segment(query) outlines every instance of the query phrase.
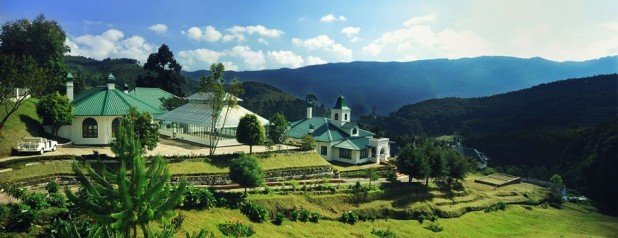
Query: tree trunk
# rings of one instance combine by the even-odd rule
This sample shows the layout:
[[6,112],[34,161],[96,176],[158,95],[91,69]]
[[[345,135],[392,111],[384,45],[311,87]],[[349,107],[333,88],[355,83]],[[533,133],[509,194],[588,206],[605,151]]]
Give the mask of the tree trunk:
[[248,145],[250,146],[250,154],[252,154],[252,145]]
[[408,182],[411,183],[412,181],[412,176],[409,175],[408,178],[409,178]]
[[247,197],[247,187],[245,187],[244,190],[244,196]]
[[428,184],[429,177],[426,177],[426,181],[425,185],[427,188]]
[[133,228],[133,238],[137,238],[137,225],[134,225]]

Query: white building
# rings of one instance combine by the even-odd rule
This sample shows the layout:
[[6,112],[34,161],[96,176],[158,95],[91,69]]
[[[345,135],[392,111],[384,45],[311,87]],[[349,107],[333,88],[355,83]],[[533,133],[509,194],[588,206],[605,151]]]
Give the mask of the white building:
[[[203,93],[197,93],[185,98],[190,101],[186,104],[175,109],[156,118],[161,122],[160,133],[171,137],[209,146],[215,146],[210,144],[210,135],[213,115],[212,110],[208,104],[210,98],[209,94]],[[239,145],[235,138],[236,133],[236,129],[241,118],[248,114],[255,114],[263,126],[269,125],[269,121],[239,105],[235,107],[224,107],[217,120],[216,128],[221,135],[221,139],[216,146],[220,147],[225,146]],[[236,101],[242,101],[241,99],[235,98]]]
[[122,91],[115,88],[115,78],[111,73],[107,80],[107,85],[103,87],[96,87],[86,91],[74,97],[73,88],[73,77],[70,73],[67,75],[66,90],[66,94],[74,106],[75,110],[74,118],[71,125],[62,126],[58,132],[58,136],[72,140],[74,144],[81,145],[109,145],[113,140],[120,122],[119,118],[127,114],[131,107],[135,108],[138,112],[149,112],[155,117],[164,113],[164,111],[141,100],[137,97],[129,94],[126,89]]
[[388,160],[390,153],[389,138],[375,138],[373,133],[359,128],[357,124],[351,121],[351,110],[348,106],[343,96],[339,96],[335,105],[330,111],[330,118],[312,116],[312,105],[308,105],[306,118],[292,123],[288,134],[291,140],[296,141],[300,141],[305,135],[311,135],[317,143],[316,149],[319,154],[327,160],[354,164],[373,163],[377,163]]

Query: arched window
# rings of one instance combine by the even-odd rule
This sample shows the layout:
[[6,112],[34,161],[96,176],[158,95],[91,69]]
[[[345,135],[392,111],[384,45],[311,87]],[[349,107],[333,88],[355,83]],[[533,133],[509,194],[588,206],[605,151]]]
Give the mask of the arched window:
[[335,113],[334,118],[334,120],[339,120],[339,116],[338,113]]
[[346,112],[344,115],[344,120],[348,120],[348,115]]
[[356,127],[354,127],[352,131],[352,134],[355,135],[359,132],[358,131]]
[[113,118],[112,125],[112,136],[116,138],[117,136],[118,130],[120,123],[120,118],[115,118],[114,120]]
[[92,118],[87,118],[83,121],[82,126],[82,137],[85,138],[97,138],[98,136],[98,125],[96,120]]

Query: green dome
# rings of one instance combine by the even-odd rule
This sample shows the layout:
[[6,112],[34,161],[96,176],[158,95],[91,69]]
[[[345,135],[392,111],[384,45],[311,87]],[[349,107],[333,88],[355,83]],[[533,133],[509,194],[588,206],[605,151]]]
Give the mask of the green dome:
[[349,108],[345,99],[343,96],[339,96],[334,107],[331,109],[349,109],[347,110],[351,109]]

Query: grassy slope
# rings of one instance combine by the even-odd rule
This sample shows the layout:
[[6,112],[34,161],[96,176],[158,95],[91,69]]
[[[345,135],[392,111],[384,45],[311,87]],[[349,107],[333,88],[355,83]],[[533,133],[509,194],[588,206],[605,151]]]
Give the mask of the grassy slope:
[[[354,225],[345,224],[337,221],[329,221],[323,220],[316,224],[308,222],[307,223],[286,221],[282,226],[276,226],[268,222],[261,224],[251,223],[256,231],[255,237],[375,237],[370,234],[372,228],[393,230],[399,237],[526,237],[530,236],[539,237],[610,237],[618,234],[618,219],[591,212],[580,206],[569,203],[567,208],[561,209],[533,207],[529,210],[521,206],[515,205],[509,206],[507,210],[489,213],[479,212],[472,212],[458,218],[448,219],[439,219],[438,223],[444,227],[444,231],[435,233],[423,228],[428,222],[422,225],[415,221],[407,220],[378,220],[374,222],[360,222]],[[213,232],[218,236],[222,236],[216,225],[223,222],[239,220],[246,223],[250,223],[246,217],[237,210],[217,209],[202,211],[181,211],[186,217],[183,226],[183,231],[196,231],[203,228]],[[184,235],[184,232],[178,232],[178,236]]]
[[[41,121],[36,113],[36,105],[37,99],[29,99],[11,116],[0,133],[0,157],[10,156],[11,148],[16,146],[18,144],[22,137],[29,136],[39,136],[43,134],[41,125]],[[0,114],[4,115],[3,110]]]

